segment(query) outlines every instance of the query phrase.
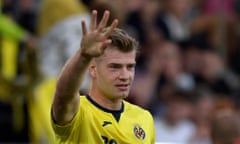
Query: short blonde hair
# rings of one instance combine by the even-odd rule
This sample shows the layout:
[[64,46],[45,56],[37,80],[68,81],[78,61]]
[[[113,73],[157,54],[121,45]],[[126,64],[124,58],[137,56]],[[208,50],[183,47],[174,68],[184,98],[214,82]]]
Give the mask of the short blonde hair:
[[[137,42],[135,38],[131,37],[127,32],[122,29],[118,28],[115,28],[108,38],[112,40],[111,47],[112,45],[115,49],[116,48],[122,52],[130,52],[134,50],[137,52],[138,52],[139,47],[139,43]],[[108,29],[104,29],[105,32]]]

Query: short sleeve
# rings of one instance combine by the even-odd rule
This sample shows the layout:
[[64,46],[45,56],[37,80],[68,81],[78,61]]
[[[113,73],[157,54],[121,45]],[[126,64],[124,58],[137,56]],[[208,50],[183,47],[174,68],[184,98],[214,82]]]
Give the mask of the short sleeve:
[[77,120],[79,123],[80,118],[81,120],[81,115],[83,115],[81,110],[80,109],[80,104],[77,112],[73,118],[70,122],[65,124],[66,125],[60,125],[56,124],[56,123],[53,118],[53,113],[51,109],[51,124],[56,135],[62,137],[62,138],[67,137],[70,135]]

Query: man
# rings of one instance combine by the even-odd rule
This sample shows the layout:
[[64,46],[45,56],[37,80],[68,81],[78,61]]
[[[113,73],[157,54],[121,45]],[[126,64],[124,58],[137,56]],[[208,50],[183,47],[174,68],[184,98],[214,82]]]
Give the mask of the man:
[[[81,47],[75,55],[67,62],[62,71],[58,80],[54,99],[52,107],[52,123],[58,143],[65,143],[98,144],[135,144],[140,143],[149,144],[153,144],[155,139],[153,119],[150,113],[123,100],[128,96],[134,76],[135,66],[135,61],[138,45],[136,41],[125,32],[123,30],[116,28],[118,24],[118,20],[116,19],[112,22],[111,26],[107,28],[106,26],[110,15],[110,11],[105,11],[103,17],[97,26],[97,11],[93,10],[89,30],[88,32],[84,21],[82,21],[82,31],[83,35],[81,43]],[[88,68],[92,83],[89,95],[85,96],[79,96],[79,87],[81,86],[84,73]]]
[[[235,110],[229,107],[225,107],[215,112],[211,122],[211,136],[212,144],[238,144],[240,141],[240,133],[239,118]],[[225,99],[226,103],[227,105],[227,101]]]

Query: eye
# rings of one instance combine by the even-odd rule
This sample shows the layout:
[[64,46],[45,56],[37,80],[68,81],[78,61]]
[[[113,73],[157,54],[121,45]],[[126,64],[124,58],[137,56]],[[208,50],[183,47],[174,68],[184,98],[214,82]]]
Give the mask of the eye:
[[121,67],[121,65],[117,64],[111,64],[110,63],[109,68],[114,69],[120,69]]
[[135,64],[131,64],[127,66],[127,69],[130,70],[134,70],[135,68]]

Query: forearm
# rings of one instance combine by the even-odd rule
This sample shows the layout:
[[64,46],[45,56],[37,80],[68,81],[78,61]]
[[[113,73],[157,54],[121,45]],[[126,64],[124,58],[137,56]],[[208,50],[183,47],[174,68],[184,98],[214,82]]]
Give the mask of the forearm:
[[90,59],[88,59],[82,56],[81,55],[80,51],[78,51],[65,65],[63,68],[61,73],[60,74],[57,84],[57,93],[59,90],[60,94],[61,95],[65,95],[74,94],[78,93],[80,85],[81,85],[84,75],[87,69],[90,62]]
[[57,82],[56,90],[54,99],[53,108],[54,119],[55,119],[57,123],[62,124],[60,123],[65,123],[71,120],[75,114],[78,108],[79,102],[79,89],[83,80],[84,75],[91,60],[82,56],[81,55],[80,51],[78,51],[64,66]]

